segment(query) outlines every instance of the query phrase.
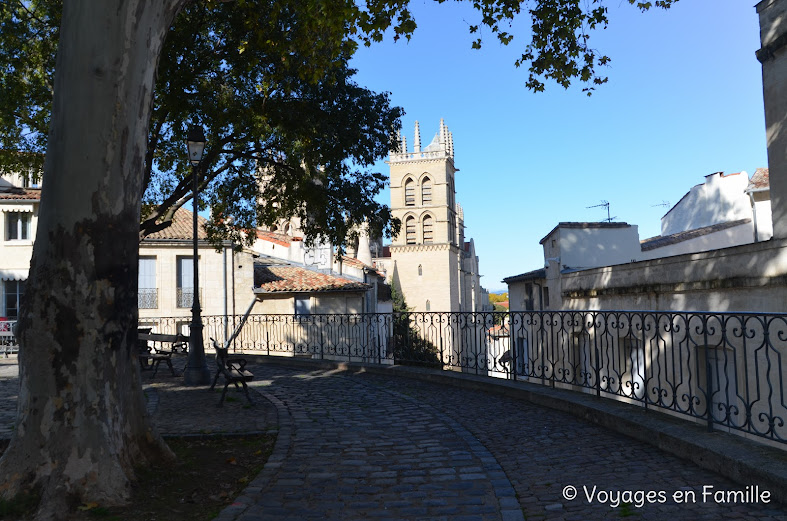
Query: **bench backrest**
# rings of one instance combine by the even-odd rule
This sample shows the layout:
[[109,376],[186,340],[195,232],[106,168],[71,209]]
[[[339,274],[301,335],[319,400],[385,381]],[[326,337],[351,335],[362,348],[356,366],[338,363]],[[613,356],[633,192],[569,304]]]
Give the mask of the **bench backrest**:
[[137,338],[142,341],[166,342],[168,343],[187,342],[189,337],[179,334],[173,334],[151,333],[140,333]]
[[216,352],[216,363],[218,368],[223,372],[227,370],[226,363],[228,355],[228,348],[222,348],[219,344],[215,339],[211,338],[212,343],[214,348]]

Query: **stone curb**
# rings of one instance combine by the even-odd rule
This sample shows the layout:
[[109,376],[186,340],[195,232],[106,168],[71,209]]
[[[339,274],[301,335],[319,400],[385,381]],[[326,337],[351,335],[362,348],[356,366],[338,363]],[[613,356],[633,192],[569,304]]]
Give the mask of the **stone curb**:
[[256,392],[269,401],[276,407],[279,427],[273,450],[260,473],[255,477],[238,497],[229,506],[225,507],[213,521],[232,521],[238,518],[241,514],[254,505],[261,499],[261,493],[265,486],[272,481],[290,452],[293,440],[294,423],[286,404],[273,395],[258,388],[253,388]]
[[334,369],[352,374],[363,373],[400,376],[473,390],[490,392],[568,413],[605,428],[647,443],[663,451],[694,463],[700,467],[714,472],[744,486],[758,485],[760,489],[770,491],[773,500],[787,505],[787,451],[759,443],[734,434],[718,431],[709,432],[700,424],[672,417],[667,414],[610,399],[606,399],[579,392],[542,386],[525,382],[516,382],[456,372],[410,367],[377,365],[259,355],[244,355],[260,363],[310,369]]

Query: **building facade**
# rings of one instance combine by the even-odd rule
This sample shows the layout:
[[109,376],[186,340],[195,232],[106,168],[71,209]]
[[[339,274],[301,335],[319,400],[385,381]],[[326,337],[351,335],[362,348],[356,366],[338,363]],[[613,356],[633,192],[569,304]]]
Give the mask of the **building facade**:
[[[139,250],[138,299],[140,326],[156,326],[162,318],[167,319],[167,331],[156,331],[171,333],[177,332],[188,335],[194,291],[193,282],[193,248],[192,213],[182,207],[175,214],[170,226],[145,238],[140,244]],[[226,243],[218,250],[208,242],[204,228],[205,218],[198,217],[199,300],[202,316],[221,316],[231,321],[229,317],[241,315],[254,298],[253,287],[254,257],[249,251],[233,252],[232,244]]]
[[374,259],[375,266],[385,271],[387,280],[403,294],[408,306],[414,311],[481,311],[489,309],[488,295],[481,285],[474,242],[465,240],[463,211],[455,199],[455,173],[453,136],[441,119],[439,130],[427,147],[422,148],[419,123],[415,122],[415,140],[412,152],[408,151],[406,139],[401,137],[400,152],[391,152],[389,159],[391,204],[392,215],[401,221],[402,228],[389,247],[382,250],[388,254]]
[[0,242],[0,319],[14,320],[18,318],[20,301],[25,289],[25,283],[28,278],[30,262],[36,233],[41,189],[26,176],[16,175],[0,178],[0,228],[2,234]]

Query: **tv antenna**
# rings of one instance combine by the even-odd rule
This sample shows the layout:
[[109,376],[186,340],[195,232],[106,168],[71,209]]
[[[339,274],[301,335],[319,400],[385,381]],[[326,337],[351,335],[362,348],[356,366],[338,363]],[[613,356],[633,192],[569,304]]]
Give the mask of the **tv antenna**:
[[600,204],[586,207],[586,208],[605,207],[607,211],[607,218],[601,221],[602,222],[611,222],[618,217],[611,217],[610,214],[610,204],[607,200],[602,200]]
[[651,205],[651,207],[663,207],[668,208],[671,206],[669,202],[666,200],[662,200],[662,202],[657,204]]

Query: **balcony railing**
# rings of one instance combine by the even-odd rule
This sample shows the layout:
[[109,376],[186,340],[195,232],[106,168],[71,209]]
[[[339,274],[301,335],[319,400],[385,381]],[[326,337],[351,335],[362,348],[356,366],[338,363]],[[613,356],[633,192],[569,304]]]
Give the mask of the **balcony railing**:
[[[193,288],[177,288],[176,299],[176,307],[181,308],[191,308],[193,303],[193,298],[194,292]],[[199,290],[199,296],[201,302],[202,300],[202,287]]]
[[154,288],[140,288],[138,291],[138,309],[158,309],[158,289]]
[[[419,365],[560,387],[625,401],[702,421],[710,428],[719,427],[787,444],[787,363],[787,315],[743,313],[704,313],[593,311],[371,314],[357,315],[251,315],[236,340],[233,350],[285,356],[295,356],[377,363]],[[241,317],[203,316],[205,338],[223,339],[226,332],[232,331]],[[172,333],[184,319],[156,319],[155,331]]]

